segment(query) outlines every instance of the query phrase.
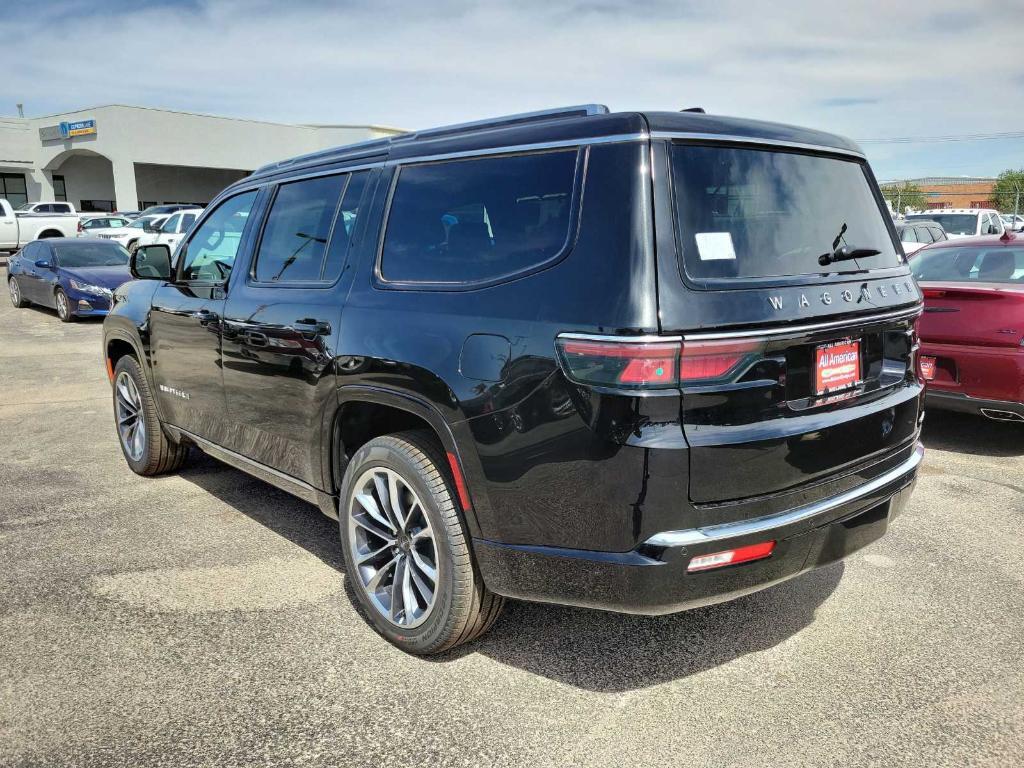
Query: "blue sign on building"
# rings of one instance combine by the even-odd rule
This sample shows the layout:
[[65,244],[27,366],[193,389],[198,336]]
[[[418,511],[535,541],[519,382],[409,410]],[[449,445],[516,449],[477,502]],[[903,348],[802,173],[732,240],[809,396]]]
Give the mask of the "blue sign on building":
[[94,119],[80,121],[72,122],[62,122],[59,124],[60,134],[62,138],[69,138],[77,136],[90,135],[97,134],[96,123]]

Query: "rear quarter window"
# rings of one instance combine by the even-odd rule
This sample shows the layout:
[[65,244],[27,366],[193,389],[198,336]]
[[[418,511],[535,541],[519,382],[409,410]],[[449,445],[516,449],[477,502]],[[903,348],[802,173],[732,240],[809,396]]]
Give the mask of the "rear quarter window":
[[[777,150],[712,145],[674,144],[670,153],[683,272],[697,280],[761,278],[780,278],[893,267],[903,263],[887,226],[887,214],[876,197],[864,164],[858,160]],[[877,249],[879,254],[860,261],[842,261],[823,268],[817,261],[822,254],[831,253],[836,242],[847,247]]]
[[581,151],[573,149],[547,152],[410,165],[401,168],[394,187],[379,264],[379,277],[387,283],[444,286],[469,286],[495,282],[533,270],[562,256],[568,249],[574,214]]

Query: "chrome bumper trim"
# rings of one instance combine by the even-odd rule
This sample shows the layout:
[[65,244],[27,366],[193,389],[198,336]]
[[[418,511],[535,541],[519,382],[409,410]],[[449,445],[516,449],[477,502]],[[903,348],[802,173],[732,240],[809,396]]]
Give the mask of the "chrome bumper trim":
[[754,534],[769,533],[777,529],[812,518],[859,499],[917,470],[924,456],[924,446],[918,442],[911,457],[900,465],[861,485],[831,497],[781,513],[764,517],[694,529],[662,532],[654,535],[644,543],[649,546],[674,547],[702,544]]

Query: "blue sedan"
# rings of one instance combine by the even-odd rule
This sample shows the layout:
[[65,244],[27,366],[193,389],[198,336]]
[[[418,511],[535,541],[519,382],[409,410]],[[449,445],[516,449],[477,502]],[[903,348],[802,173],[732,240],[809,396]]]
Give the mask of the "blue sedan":
[[10,258],[8,268],[8,286],[12,302],[17,308],[33,304],[54,308],[63,322],[71,322],[78,317],[107,315],[113,290],[120,285],[132,279],[129,269],[129,254],[122,246],[109,240],[54,238],[30,242],[19,252]]

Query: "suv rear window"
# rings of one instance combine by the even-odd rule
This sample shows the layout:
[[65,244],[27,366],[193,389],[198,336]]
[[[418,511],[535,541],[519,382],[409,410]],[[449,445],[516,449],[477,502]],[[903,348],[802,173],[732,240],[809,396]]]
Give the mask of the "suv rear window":
[[[672,170],[684,273],[697,279],[786,277],[893,267],[902,263],[886,223],[885,213],[874,194],[862,162],[772,149],[676,144],[672,147]],[[852,248],[878,249],[878,255],[860,261],[844,261],[821,268],[817,258],[830,251],[845,224],[841,242]]]
[[573,150],[451,161],[402,167],[393,196],[381,258],[381,275],[385,281],[455,285],[488,282],[523,272],[558,257],[568,244],[578,150]]
[[975,235],[978,227],[978,214],[929,214],[917,216],[911,215],[906,216],[906,221],[926,220],[935,222],[942,226],[947,234],[968,235]]

